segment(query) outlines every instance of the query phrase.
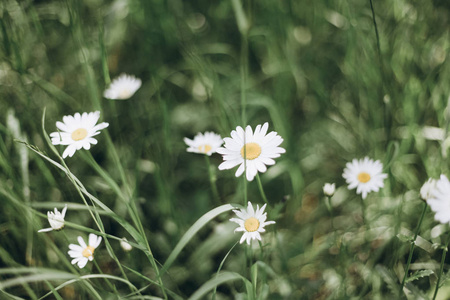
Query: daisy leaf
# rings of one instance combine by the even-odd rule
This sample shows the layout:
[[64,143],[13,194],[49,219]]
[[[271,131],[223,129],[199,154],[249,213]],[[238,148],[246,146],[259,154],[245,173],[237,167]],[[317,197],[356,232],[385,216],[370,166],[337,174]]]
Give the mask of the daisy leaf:
[[213,219],[220,214],[231,210],[236,208],[236,205],[225,204],[225,205],[220,206],[211,210],[198,219],[188,230],[183,236],[169,256],[160,272],[160,276],[169,268],[186,245],[193,237],[197,232]]
[[415,272],[412,275],[406,279],[406,282],[410,282],[418,279],[421,278],[429,276],[435,273],[431,270],[420,270]]

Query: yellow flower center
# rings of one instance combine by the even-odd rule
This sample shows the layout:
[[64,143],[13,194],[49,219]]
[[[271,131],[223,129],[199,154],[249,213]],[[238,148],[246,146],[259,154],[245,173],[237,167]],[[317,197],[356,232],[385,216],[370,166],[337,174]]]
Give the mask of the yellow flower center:
[[203,153],[207,153],[213,148],[210,145],[206,144],[204,145],[202,145],[198,147],[198,150]]
[[119,93],[119,98],[122,99],[126,99],[130,97],[131,95],[131,94],[128,88],[126,88],[122,89]]
[[[258,158],[261,153],[261,146],[260,148],[259,144],[255,143],[251,142],[253,143],[247,143],[242,147],[240,151],[242,158],[247,158],[245,159],[252,160]],[[244,153],[244,148],[245,150],[245,156]]]
[[253,232],[258,230],[260,224],[258,220],[254,217],[251,217],[246,220],[245,220],[244,224],[245,230],[249,232]]
[[87,130],[83,128],[79,128],[72,132],[71,136],[72,140],[77,141],[84,139],[87,135],[88,134]]
[[93,255],[94,254],[95,248],[91,246],[88,246],[82,251],[82,255],[87,258]]
[[360,172],[362,173],[359,173],[357,179],[362,183],[367,183],[371,178],[371,177],[368,173],[364,172]]

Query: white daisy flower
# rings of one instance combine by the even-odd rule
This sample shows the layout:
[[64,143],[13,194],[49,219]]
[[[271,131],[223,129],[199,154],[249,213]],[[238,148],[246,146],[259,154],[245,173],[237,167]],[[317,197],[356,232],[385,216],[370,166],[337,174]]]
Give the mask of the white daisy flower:
[[449,180],[445,175],[441,175],[439,180],[436,181],[435,187],[431,192],[431,196],[427,199],[427,203],[431,208],[432,211],[435,212],[435,220],[436,220],[444,224],[446,223],[450,223],[450,184]]
[[420,190],[420,193],[421,197],[424,201],[428,201],[432,196],[432,192],[433,192],[436,186],[437,180],[432,178],[429,178],[423,185]]
[[133,96],[136,91],[140,88],[142,83],[140,79],[132,75],[129,75],[122,73],[119,77],[114,79],[111,83],[109,87],[104,92],[104,97],[108,99],[119,100],[124,100],[128,99]]
[[129,252],[127,251],[131,251],[133,247],[129,244],[126,238],[122,238],[120,242],[120,244],[123,250]]
[[46,232],[54,230],[58,231],[64,228],[65,222],[64,224],[64,220],[67,208],[67,203],[64,208],[63,207],[62,212],[59,212],[56,207],[53,212],[49,211],[47,212],[48,220],[50,224],[50,226],[52,227],[39,230],[37,231],[40,232]]
[[88,113],[84,112],[81,116],[79,112],[72,116],[63,116],[63,122],[56,122],[56,126],[61,131],[57,132],[52,132],[50,135],[53,145],[68,145],[68,146],[63,153],[63,158],[72,157],[76,150],[80,150],[82,148],[89,150],[92,144],[97,144],[97,140],[92,136],[98,135],[101,130],[109,126],[109,124],[105,122],[96,125],[100,115],[99,111]]
[[356,188],[357,194],[362,194],[362,198],[365,199],[368,193],[373,191],[378,192],[380,188],[384,187],[383,179],[387,178],[387,174],[382,173],[383,165],[379,160],[374,161],[366,157],[362,160],[353,159],[351,163],[347,163],[342,176],[345,178],[347,183],[349,184],[348,189],[350,190]]
[[95,249],[101,244],[102,237],[96,235],[91,233],[89,236],[88,246],[80,235],[78,238],[79,245],[73,244],[68,245],[71,250],[68,251],[69,257],[74,258],[71,262],[71,264],[77,264],[79,268],[83,268],[87,263],[88,261],[92,261],[94,257],[93,257]]
[[[266,165],[275,165],[273,158],[279,157],[281,153],[285,153],[285,149],[278,147],[284,140],[276,132],[272,131],[266,135],[268,128],[268,122],[263,125],[257,125],[253,134],[251,126],[247,126],[245,132],[243,128],[238,126],[231,133],[231,138],[224,138],[225,146],[220,148],[215,151],[223,155],[224,162],[219,165],[220,170],[235,168],[233,167],[240,165],[235,174],[237,178],[243,173],[246,165],[246,177],[248,181],[252,181],[258,172],[264,173],[267,169]],[[246,158],[246,162],[244,164],[244,158]]]
[[266,204],[264,204],[260,209],[258,204],[255,212],[252,205],[249,201],[247,209],[233,210],[233,211],[239,218],[231,218],[230,221],[235,222],[240,226],[234,230],[236,231],[244,233],[240,240],[241,245],[245,239],[249,245],[251,239],[256,239],[261,240],[261,236],[260,233],[265,232],[264,226],[272,224],[275,224],[275,221],[270,221],[266,222],[267,215],[264,211]]
[[325,185],[323,187],[323,191],[325,195],[330,197],[334,195],[335,191],[335,183],[329,184],[331,183],[325,183]]
[[205,155],[211,156],[211,154],[216,152],[217,148],[223,144],[223,140],[220,135],[212,132],[206,132],[203,134],[199,133],[195,136],[193,140],[184,137],[184,142],[190,147],[185,151],[189,152],[207,154]]

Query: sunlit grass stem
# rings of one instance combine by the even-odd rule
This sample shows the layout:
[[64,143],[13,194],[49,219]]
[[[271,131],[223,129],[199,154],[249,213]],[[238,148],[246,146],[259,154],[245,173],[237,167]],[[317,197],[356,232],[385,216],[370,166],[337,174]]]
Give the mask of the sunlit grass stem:
[[[240,76],[241,106],[241,120],[244,131],[247,125],[247,119],[246,112],[247,100],[246,95],[248,72],[248,58],[249,54],[248,43],[248,36],[249,24],[246,16],[241,4],[240,0],[231,0],[232,7],[235,15],[237,25],[241,34],[241,40],[240,63]],[[243,178],[244,190],[244,205],[248,204],[247,203],[247,182],[246,175],[247,171],[246,148],[246,135],[244,132],[244,149],[243,153],[244,161],[244,174]]]
[[424,202],[422,213],[413,239],[411,243],[409,254],[405,270],[405,272],[401,285],[400,290],[400,294],[402,293],[405,282],[407,277],[414,250],[417,237],[420,230],[423,219],[424,219],[425,213],[427,209],[427,204],[428,203]]

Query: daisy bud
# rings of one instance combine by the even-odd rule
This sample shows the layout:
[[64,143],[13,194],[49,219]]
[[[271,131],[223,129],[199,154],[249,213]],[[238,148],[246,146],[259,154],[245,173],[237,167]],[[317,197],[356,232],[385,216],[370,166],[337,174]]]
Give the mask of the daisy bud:
[[323,191],[325,195],[330,197],[334,195],[335,191],[335,183],[329,184],[331,183],[325,183],[325,185],[323,187]]
[[122,241],[121,239],[120,244],[123,250],[127,252],[132,250],[132,247],[128,242],[126,238],[122,238]]

